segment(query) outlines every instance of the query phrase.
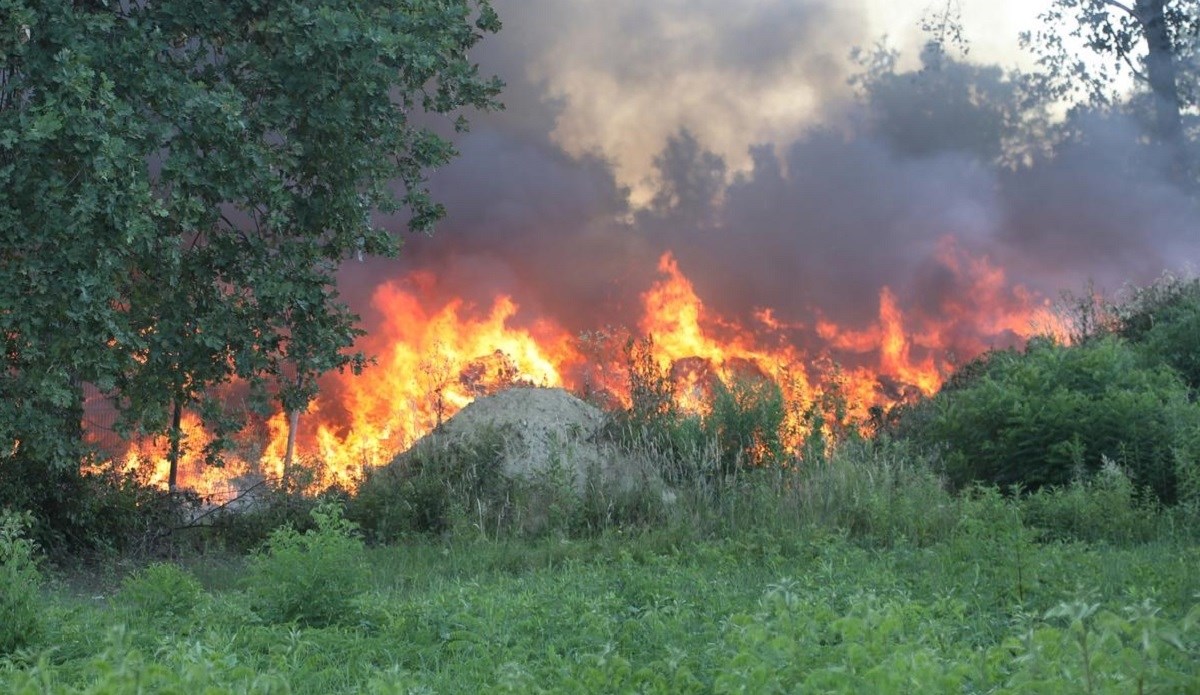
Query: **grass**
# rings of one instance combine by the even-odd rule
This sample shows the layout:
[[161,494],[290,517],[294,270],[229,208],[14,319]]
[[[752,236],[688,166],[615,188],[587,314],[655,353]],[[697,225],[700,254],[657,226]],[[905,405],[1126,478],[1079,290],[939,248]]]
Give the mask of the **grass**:
[[1127,544],[1037,541],[1022,525],[992,523],[1016,505],[985,494],[947,537],[931,543],[866,543],[817,526],[787,534],[748,527],[720,537],[698,538],[678,531],[612,532],[588,539],[492,540],[424,540],[356,550],[369,575],[337,621],[315,625],[273,618],[255,607],[262,588],[247,585],[252,573],[235,561],[193,565],[187,603],[162,600],[179,576],[154,564],[125,578],[101,599],[73,594],[61,581],[43,595],[45,626],[38,644],[0,659],[0,690],[13,693],[174,691],[331,693],[342,692],[1193,692],[1200,687],[1200,547],[1173,539]]
[[[236,543],[194,546],[167,564],[113,557],[85,570],[58,571],[39,592],[16,594],[18,608],[36,600],[37,629],[19,646],[0,655],[0,693],[251,692],[257,693],[626,692],[673,693],[867,692],[878,693],[1200,693],[1200,584],[1196,505],[1165,508],[1147,502],[1117,467],[1063,489],[1018,496],[983,487],[955,495],[905,450],[877,443],[845,447],[819,466],[744,470],[725,477],[706,464],[671,475],[669,502],[660,484],[630,490],[592,486],[563,519],[530,535],[514,524],[505,533],[451,514],[440,533],[401,533],[387,544],[366,545],[335,502],[310,503],[310,523],[262,534],[269,540],[247,557]],[[525,504],[520,486],[506,488],[506,503]],[[410,500],[375,495],[373,510]],[[663,454],[646,450],[643,462],[662,461]]]

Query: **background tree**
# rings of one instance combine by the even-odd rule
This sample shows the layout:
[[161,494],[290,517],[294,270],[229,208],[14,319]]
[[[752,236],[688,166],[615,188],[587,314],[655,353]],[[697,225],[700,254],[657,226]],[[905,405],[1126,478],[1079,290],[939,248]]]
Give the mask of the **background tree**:
[[424,174],[455,154],[443,128],[420,113],[454,115],[453,128],[464,129],[461,108],[495,108],[500,82],[479,75],[467,52],[500,23],[486,0],[304,0],[271,4],[257,0],[94,3],[0,0],[0,332],[6,343],[0,377],[0,463],[6,474],[17,464],[32,476],[52,470],[70,477],[80,462],[81,386],[90,382],[115,399],[129,428],[178,433],[179,413],[234,377],[273,391],[289,410],[309,402],[317,373],[358,363],[345,352],[357,334],[354,316],[337,300],[333,274],[346,257],[396,253],[400,241],[378,223],[381,215],[406,214],[410,230],[428,231],[443,212],[424,188]]
[[[1091,105],[1108,106],[1120,102],[1120,78],[1130,76],[1148,89],[1151,132],[1157,140],[1173,150],[1176,173],[1182,175],[1191,163],[1187,155],[1187,116],[1193,116],[1200,105],[1200,68],[1196,61],[1200,38],[1200,0],[1055,0],[1053,6],[1039,17],[1047,29],[1024,33],[1022,43],[1037,53],[1046,78],[1044,84],[1048,93],[1055,99],[1077,101],[1082,95]],[[1089,61],[1073,53],[1068,44],[1072,37],[1102,60]],[[1064,37],[1063,26],[1069,27]]]

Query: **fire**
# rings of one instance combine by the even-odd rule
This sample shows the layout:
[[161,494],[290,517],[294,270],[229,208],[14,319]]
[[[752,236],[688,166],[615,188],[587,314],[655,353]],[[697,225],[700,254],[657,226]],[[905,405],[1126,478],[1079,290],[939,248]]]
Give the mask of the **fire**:
[[[570,336],[547,321],[525,328],[511,325],[519,307],[509,296],[498,296],[484,316],[475,317],[476,310],[457,298],[431,310],[418,294],[430,279],[421,275],[406,284],[388,283],[376,289],[372,304],[384,319],[363,349],[377,360],[363,375],[334,375],[323,383],[323,393],[299,419],[300,427],[297,449],[320,464],[323,473],[319,486],[340,485],[353,488],[366,468],[384,464],[476,398],[513,385],[563,386],[563,372],[580,360]],[[283,471],[288,424],[282,412],[270,421],[272,435],[261,464],[265,472],[278,477]]]
[[[652,360],[673,380],[677,401],[685,409],[702,412],[715,379],[769,378],[779,385],[792,411],[788,443],[796,447],[807,426],[802,412],[816,401],[834,394],[841,398],[851,419],[864,419],[870,407],[936,392],[958,359],[972,357],[999,342],[1027,339],[1038,306],[1031,293],[1009,284],[1002,270],[983,258],[969,255],[948,238],[937,248],[936,261],[963,288],[947,293],[936,307],[904,311],[900,295],[888,286],[880,289],[877,319],[866,326],[842,326],[813,307],[811,324],[781,317],[774,308],[756,308],[745,324],[709,310],[670,252],[658,259],[659,279],[641,295],[641,315],[635,324],[637,333],[652,337]],[[417,272],[402,280],[387,283],[376,289],[371,303],[381,318],[360,348],[376,360],[363,375],[333,374],[322,380],[321,395],[297,418],[296,449],[300,458],[316,470],[313,490],[338,485],[353,489],[368,468],[385,464],[476,398],[513,385],[561,386],[588,395],[605,394],[609,402],[629,406],[627,369],[619,350],[595,348],[597,343],[611,344],[621,331],[603,330],[577,337],[552,320],[518,321],[519,305],[509,296],[497,296],[489,307],[476,307],[460,299],[434,301],[437,279],[432,273]],[[208,436],[192,416],[184,420],[186,458],[180,465],[180,485],[205,493],[250,470],[273,479],[283,475],[290,424],[288,414],[278,413],[265,424],[266,442],[255,464],[235,458],[223,469],[206,468],[199,460]],[[165,445],[133,444],[125,457],[126,468],[152,467],[150,482],[166,485]]]
[[[790,368],[803,364],[800,354],[789,345],[772,351],[759,346],[754,333],[736,324],[709,315],[690,281],[681,273],[673,256],[668,253],[660,258],[658,268],[663,278],[643,295],[644,314],[639,327],[642,333],[653,337],[656,358],[661,368],[672,372],[677,382],[677,397],[684,409],[702,410],[708,386],[701,382],[706,374],[719,376],[725,382],[752,376],[767,376],[775,379],[790,391],[786,395],[791,403],[811,400],[812,390],[807,374],[802,370],[789,373]],[[760,312],[760,321],[769,328],[772,322],[761,319],[771,315]]]
[[[186,412],[181,419],[181,456],[177,466],[176,483],[179,488],[193,491],[204,497],[218,498],[230,495],[232,481],[249,473],[249,467],[243,459],[235,456],[225,458],[224,466],[211,466],[205,461],[204,448],[212,442],[212,435],[205,430],[198,416]],[[170,446],[167,436],[133,442],[123,457],[121,468],[125,472],[135,474],[147,484],[165,489],[168,484],[170,469],[168,454]]]

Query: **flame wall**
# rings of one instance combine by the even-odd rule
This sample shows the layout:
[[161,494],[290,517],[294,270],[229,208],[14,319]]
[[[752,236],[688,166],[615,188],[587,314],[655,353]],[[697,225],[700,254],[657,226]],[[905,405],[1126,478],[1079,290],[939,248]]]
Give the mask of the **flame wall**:
[[[334,462],[332,478],[350,482],[478,395],[504,382],[563,385],[621,402],[624,377],[620,349],[622,331],[654,334],[658,360],[689,380],[748,371],[786,377],[792,397],[809,399],[837,377],[858,407],[934,391],[952,368],[988,349],[1013,346],[1049,323],[1048,305],[1063,290],[1081,290],[1087,278],[1108,292],[1200,258],[1200,217],[1195,195],[1170,180],[1168,153],[1146,145],[1134,109],[1075,113],[1063,134],[1012,127],[1016,79],[1004,67],[951,57],[922,64],[915,50],[902,55],[891,76],[849,87],[848,78],[865,70],[848,57],[853,46],[870,46],[882,31],[868,21],[884,2],[819,0],[562,2],[558,0],[497,0],[506,29],[478,53],[483,68],[507,79],[506,111],[473,119],[473,131],[457,139],[462,156],[432,178],[433,192],[450,213],[433,237],[411,237],[398,261],[347,262],[338,284],[370,333],[359,346],[379,360],[359,379],[329,376],[319,400],[301,419],[300,451]],[[278,467],[285,422],[270,422],[267,468]],[[915,27],[894,29],[900,46],[921,44]],[[401,231],[404,219],[379,220]]]

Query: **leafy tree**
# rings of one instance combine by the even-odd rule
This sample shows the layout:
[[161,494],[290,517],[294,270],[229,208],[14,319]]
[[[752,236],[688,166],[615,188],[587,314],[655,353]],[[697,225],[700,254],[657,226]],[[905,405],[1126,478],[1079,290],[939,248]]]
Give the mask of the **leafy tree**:
[[853,79],[868,108],[868,126],[900,154],[911,156],[934,156],[948,152],[966,152],[985,162],[1001,161],[1006,154],[1007,139],[1018,120],[1026,116],[1021,109],[1020,84],[998,67],[978,65],[953,57],[939,41],[931,40],[922,48],[920,69],[907,72],[896,72],[897,53],[883,45],[854,53],[863,71]]
[[1027,163],[1041,148],[1039,137],[1048,125],[1047,103],[1033,90],[1026,74],[969,61],[970,46],[964,35],[959,1],[948,0],[944,5],[926,12],[919,25],[928,38],[919,53],[920,66],[910,71],[898,71],[899,53],[882,39],[870,48],[855,47],[850,54],[860,71],[850,79],[867,109],[866,126],[899,154],[916,157],[935,156],[951,152],[972,155],[980,161],[1011,166]]
[[650,203],[654,214],[678,216],[696,222],[706,222],[725,184],[727,169],[725,161],[718,155],[705,149],[693,133],[685,128],[669,137],[663,151],[654,158],[653,164],[657,172],[658,191]]
[[[179,412],[212,395],[213,387],[239,377],[262,389],[270,385],[286,410],[302,409],[313,395],[316,374],[362,363],[345,352],[357,334],[354,317],[337,298],[333,274],[345,258],[397,252],[400,241],[379,222],[386,215],[407,214],[409,230],[428,231],[442,213],[423,185],[425,173],[453,157],[453,146],[424,113],[455,115],[463,108],[496,108],[499,80],[481,77],[467,52],[500,24],[487,0],[359,0],[58,2],[0,0],[0,324],[5,360],[0,377],[0,468],[22,464],[27,475],[72,474],[80,459],[81,386],[90,382],[116,400],[130,428],[178,434]],[[452,122],[457,130],[467,125],[460,114]]]
[[[1021,41],[1036,51],[1047,78],[1045,84],[1052,97],[1071,100],[1083,93],[1093,104],[1107,106],[1117,102],[1116,78],[1127,74],[1148,88],[1151,97],[1152,131],[1158,140],[1172,147],[1178,153],[1177,166],[1185,166],[1185,112],[1200,105],[1200,67],[1196,62],[1200,21],[1200,0],[1057,0],[1040,18],[1046,29],[1024,34]],[[1101,62],[1090,62],[1073,55],[1068,46],[1069,38],[1082,41],[1085,47],[1101,58]],[[1062,31],[1064,26],[1070,26],[1065,37]]]

